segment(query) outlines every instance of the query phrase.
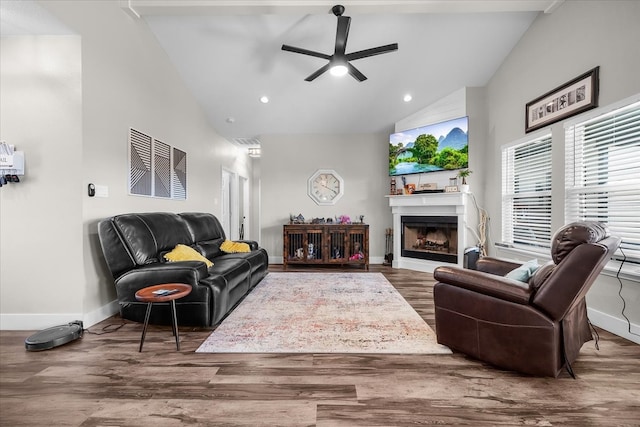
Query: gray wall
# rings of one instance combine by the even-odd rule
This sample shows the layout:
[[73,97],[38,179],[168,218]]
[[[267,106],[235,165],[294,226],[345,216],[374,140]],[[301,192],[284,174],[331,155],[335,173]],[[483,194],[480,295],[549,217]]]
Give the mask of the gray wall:
[[0,190],[0,308],[2,328],[9,328],[14,321],[21,322],[21,313],[28,313],[58,321],[74,320],[83,314],[84,275],[82,265],[83,254],[81,173],[83,151],[82,138],[81,39],[77,36],[20,36],[0,38],[0,138],[25,153],[25,174],[20,183],[5,185]]
[[[267,249],[272,263],[282,263],[282,225],[288,223],[290,214],[302,214],[307,219],[316,217],[331,218],[345,214],[353,220],[360,215],[365,215],[364,221],[370,225],[370,263],[382,263],[384,255],[385,229],[391,227],[391,215],[387,200],[384,196],[389,193],[389,178],[386,172],[388,165],[388,133],[364,135],[271,135],[261,136],[262,151],[261,164],[261,244]],[[333,206],[318,206],[307,194],[307,180],[317,169],[333,169],[343,178],[345,186],[344,195]]]
[[[101,254],[96,232],[98,219],[125,212],[156,211],[204,211],[221,215],[220,192],[222,167],[246,177],[252,177],[251,164],[246,152],[224,140],[211,128],[202,112],[144,22],[127,15],[116,2],[39,2],[78,36],[2,37],[1,138],[25,151],[27,173],[22,183],[0,190],[0,319],[2,329],[37,329],[80,318],[89,326],[113,313],[115,292]],[[128,195],[128,127],[133,127],[187,152],[187,201],[174,201]],[[108,187],[109,198],[89,198],[85,190],[89,182]]]
[[[488,138],[487,165],[494,165],[486,175],[485,204],[491,217],[491,234],[493,243],[501,240],[501,197],[500,146],[525,137],[524,107],[527,102],[595,67],[600,65],[600,105],[605,106],[640,92],[640,1],[566,1],[550,15],[540,14],[492,78],[486,89],[488,110]],[[619,334],[638,341],[638,336],[631,336],[627,333],[628,325],[622,315],[622,301],[617,294],[621,284],[613,277],[602,274],[588,295],[590,317],[593,322]],[[552,230],[564,225],[564,135],[563,122],[551,125],[553,144],[553,213]],[[626,314],[633,324],[631,330],[640,333],[640,284],[637,272],[634,281],[622,279],[623,295],[626,300]],[[518,256],[522,259],[530,259],[535,255],[499,252],[498,255]]]

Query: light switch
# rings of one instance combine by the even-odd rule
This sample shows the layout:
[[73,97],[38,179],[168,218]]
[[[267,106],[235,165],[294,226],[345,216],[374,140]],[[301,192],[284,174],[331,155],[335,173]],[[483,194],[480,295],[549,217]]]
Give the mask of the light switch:
[[95,185],[95,197],[100,197],[105,198],[109,196],[109,190],[108,186],[102,185]]

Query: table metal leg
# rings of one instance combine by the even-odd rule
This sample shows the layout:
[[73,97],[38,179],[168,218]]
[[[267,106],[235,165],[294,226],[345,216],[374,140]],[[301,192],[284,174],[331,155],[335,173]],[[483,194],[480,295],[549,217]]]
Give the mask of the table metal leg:
[[174,321],[174,314],[175,310],[172,306],[172,303],[175,304],[173,301],[169,303],[172,316],[171,326],[172,328],[172,334],[175,338],[177,328],[176,326],[177,322],[177,321],[178,320]]
[[171,300],[171,308],[173,324],[173,328],[176,342],[176,346],[178,351],[180,350],[180,346],[179,337],[178,326],[177,322],[176,305],[175,300]]
[[141,352],[143,347],[143,345],[145,338],[149,320],[150,315],[152,306],[152,303],[148,303],[147,306],[143,328],[140,345],[139,348],[139,352]]

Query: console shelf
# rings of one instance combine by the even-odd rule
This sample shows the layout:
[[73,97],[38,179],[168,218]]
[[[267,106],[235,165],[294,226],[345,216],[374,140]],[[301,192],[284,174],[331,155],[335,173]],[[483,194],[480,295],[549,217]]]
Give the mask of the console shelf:
[[303,264],[307,265],[322,264],[332,264],[341,265],[352,264],[361,265],[368,270],[369,262],[369,224],[285,224],[283,228],[283,265],[285,270],[289,264]]

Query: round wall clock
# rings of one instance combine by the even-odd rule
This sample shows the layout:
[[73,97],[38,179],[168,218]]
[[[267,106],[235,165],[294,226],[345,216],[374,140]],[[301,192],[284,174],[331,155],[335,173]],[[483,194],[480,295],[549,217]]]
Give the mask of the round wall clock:
[[308,179],[308,195],[319,205],[333,205],[344,194],[344,182],[338,173],[330,169],[319,169]]

